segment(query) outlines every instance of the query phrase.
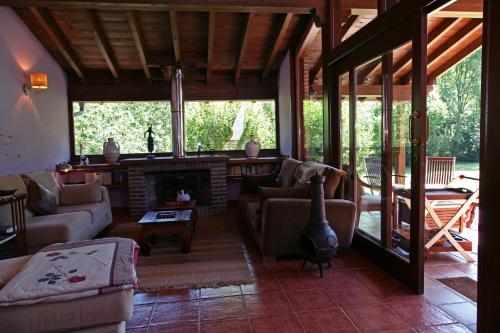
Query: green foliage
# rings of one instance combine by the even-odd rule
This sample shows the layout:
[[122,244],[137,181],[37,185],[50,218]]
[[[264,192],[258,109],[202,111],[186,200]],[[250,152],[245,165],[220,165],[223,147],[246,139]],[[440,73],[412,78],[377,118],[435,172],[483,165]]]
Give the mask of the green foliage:
[[[155,152],[171,152],[172,132],[170,102],[159,102],[85,103],[85,110],[83,114],[74,117],[76,153],[81,142],[84,146],[84,153],[88,155],[97,155],[102,154],[103,144],[109,137],[113,137],[121,146],[121,153],[147,153],[147,145],[144,133],[151,124],[155,133]],[[185,102],[185,117],[186,147],[187,151],[196,151],[200,142],[204,150],[222,150],[243,149],[245,144],[253,134],[260,141],[263,149],[271,149],[276,148],[276,130],[275,107],[273,101],[222,101],[218,102]],[[241,136],[235,140],[231,141],[233,134],[233,125],[240,112],[242,116],[242,128],[240,132]],[[78,104],[74,103],[74,110],[78,110]]]
[[[74,117],[75,139],[75,151],[79,154],[79,144],[84,144],[84,154],[91,155],[98,155],[103,153],[103,144],[109,137],[113,137],[121,145],[121,153],[142,153],[147,152],[147,143],[145,137],[145,132],[151,124],[155,133],[155,152],[168,152],[172,150],[171,145],[171,123],[170,104],[166,102],[118,102],[116,103],[85,103],[85,110],[83,114]],[[78,111],[78,104],[74,103],[73,109]]]
[[307,159],[321,162],[323,159],[323,110],[322,101],[316,100],[304,100],[303,106],[304,122],[304,142]]
[[428,96],[428,112],[430,123],[430,136],[428,144],[428,155],[435,156],[455,156],[458,161],[479,161],[480,111],[481,69],[481,50],[478,50],[438,78],[434,89]]

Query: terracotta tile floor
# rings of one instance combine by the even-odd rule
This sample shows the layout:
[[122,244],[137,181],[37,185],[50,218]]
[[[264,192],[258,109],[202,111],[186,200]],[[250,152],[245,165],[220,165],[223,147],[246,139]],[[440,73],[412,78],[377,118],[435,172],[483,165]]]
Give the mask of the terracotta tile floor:
[[134,313],[127,326],[127,332],[220,332],[224,333],[253,332],[291,333],[296,332],[444,332],[468,332],[475,331],[476,320],[475,315],[477,305],[439,282],[435,278],[451,276],[476,276],[477,268],[474,264],[467,263],[457,255],[445,253],[431,255],[426,264],[425,293],[422,297],[416,295],[353,251],[347,256],[335,258],[331,269],[326,269],[325,279],[320,279],[315,266],[310,264],[303,271],[300,260],[281,260],[271,263],[262,263],[252,243],[247,241],[246,245],[256,277],[255,284],[210,289],[166,291],[147,294],[140,293],[135,295]]

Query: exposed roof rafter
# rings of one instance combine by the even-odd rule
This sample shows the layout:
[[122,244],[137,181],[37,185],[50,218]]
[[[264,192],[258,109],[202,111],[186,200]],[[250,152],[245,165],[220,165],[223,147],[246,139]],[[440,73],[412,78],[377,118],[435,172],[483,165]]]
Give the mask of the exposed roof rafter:
[[170,22],[174,52],[176,65],[180,65],[181,61],[180,46],[179,36],[178,29],[176,14],[176,11],[172,10],[170,11],[169,12]]
[[246,18],[246,20],[244,28],[244,32],[242,38],[240,50],[238,59],[235,71],[235,82],[236,84],[239,78],[240,78],[241,72],[242,67],[249,39],[249,29],[251,25],[254,15],[253,13],[249,13]]
[[209,12],[208,36],[207,69],[207,84],[208,84],[211,78],[212,74],[212,68],[213,54],[214,48],[215,26],[215,12]]
[[83,67],[80,62],[69,42],[60,28],[52,16],[49,10],[43,8],[29,7],[31,12],[56,46],[57,48],[68,62],[77,75],[80,80],[84,80],[84,72]]
[[463,46],[458,53],[451,57],[437,68],[433,72],[428,75],[428,85],[434,82],[438,76],[439,76],[455,65],[461,61],[469,55],[481,47],[482,43],[482,36],[479,36],[472,41]]
[[92,10],[86,10],[85,15],[87,19],[95,41],[108,67],[112,74],[115,81],[119,81],[118,65],[114,56],[113,51],[109,42],[102,28],[97,15],[96,11]]
[[268,59],[263,71],[262,78],[265,79],[267,78],[271,68],[275,60],[277,54],[283,42],[285,35],[287,29],[292,19],[293,15],[292,13],[288,13],[284,18],[279,31]]
[[148,65],[145,53],[144,41],[144,37],[137,12],[133,11],[127,12],[128,19],[135,45],[137,49],[142,66],[146,77],[150,83],[152,79]]

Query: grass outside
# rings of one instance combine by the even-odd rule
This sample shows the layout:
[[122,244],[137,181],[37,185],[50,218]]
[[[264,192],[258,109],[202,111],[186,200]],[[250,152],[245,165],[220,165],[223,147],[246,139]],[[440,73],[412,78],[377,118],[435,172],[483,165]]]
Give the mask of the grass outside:
[[462,171],[479,171],[479,162],[457,162],[455,168],[457,172]]

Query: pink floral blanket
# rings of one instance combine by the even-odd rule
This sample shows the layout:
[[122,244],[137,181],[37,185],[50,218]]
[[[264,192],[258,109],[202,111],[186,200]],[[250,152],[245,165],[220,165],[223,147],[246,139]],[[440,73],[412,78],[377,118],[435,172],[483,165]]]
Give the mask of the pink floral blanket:
[[137,280],[135,268],[138,250],[136,242],[130,239],[122,238],[105,238],[94,240],[50,245],[44,248],[34,255],[25,265],[21,271],[0,290],[0,306],[18,305],[62,301],[97,295],[125,289],[136,288]]

